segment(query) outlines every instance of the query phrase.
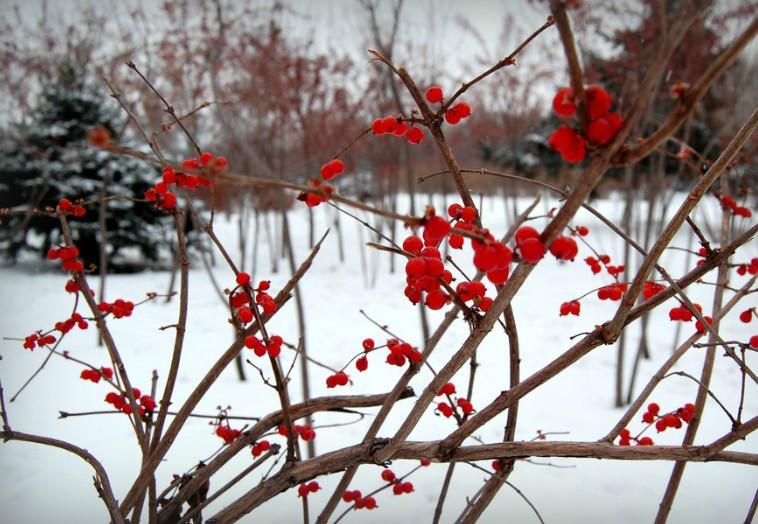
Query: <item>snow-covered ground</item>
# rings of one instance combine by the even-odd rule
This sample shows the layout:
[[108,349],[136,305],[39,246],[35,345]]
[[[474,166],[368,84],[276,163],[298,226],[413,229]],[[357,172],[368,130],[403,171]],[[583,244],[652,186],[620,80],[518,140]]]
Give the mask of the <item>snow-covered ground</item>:
[[[305,303],[308,351],[314,358],[338,368],[359,350],[363,337],[387,338],[360,314],[360,309],[414,345],[422,345],[417,311],[403,295],[404,274],[388,272],[388,254],[365,250],[369,275],[363,273],[359,245],[373,234],[346,216],[341,217],[347,261],[339,263],[337,236],[333,229],[301,286]],[[653,519],[673,463],[553,459],[518,463],[510,480],[534,503],[546,522],[648,522]],[[69,440],[93,453],[107,468],[117,497],[123,497],[139,467],[139,452],[125,416],[114,414],[58,419],[59,410],[73,412],[105,409],[106,385],[80,381],[78,365],[54,357],[35,381],[8,408],[13,429]],[[67,522],[106,522],[107,515],[92,486],[92,471],[81,459],[56,449],[11,441],[0,446],[0,521],[8,523]],[[610,281],[608,276],[593,276],[582,258],[591,254],[583,245],[575,263],[558,264],[550,255],[539,264],[513,303],[521,344],[523,378],[535,372],[571,346],[570,335],[588,331],[613,315],[614,307],[591,296],[583,300],[581,317],[557,317],[560,303]],[[568,433],[550,437],[557,440],[596,440],[605,434],[624,411],[613,407],[615,347],[600,347],[520,402],[517,439],[532,439],[538,430]],[[758,471],[748,466],[715,463],[688,465],[671,516],[671,523],[742,522],[758,485]],[[27,264],[0,270],[3,300],[0,337],[22,337],[68,316],[72,298],[62,290],[67,277],[51,265]],[[174,403],[179,404],[231,340],[228,316],[199,261],[194,260],[190,274],[190,312],[186,343]],[[167,304],[161,299],[139,306],[131,318],[108,321],[135,386],[148,391],[153,368],[165,379],[174,332],[158,328],[176,321],[177,301]],[[390,522],[430,521],[447,465],[434,464],[414,474],[415,493],[396,497],[386,491],[378,496],[379,510],[352,512],[354,522]],[[196,412],[214,414],[218,405],[232,405],[232,415],[260,416],[278,408],[276,396],[248,365],[248,381],[240,383],[231,365],[202,401]],[[182,473],[219,448],[220,441],[206,419],[190,419],[158,472],[159,491],[175,473]],[[481,346],[473,405],[480,408],[508,385],[508,365],[506,336],[496,328]],[[44,350],[26,351],[17,340],[0,342],[0,375],[7,400],[46,357]],[[670,353],[674,343],[674,326],[667,317],[671,301],[652,314],[650,328],[652,360],[642,361],[638,389]],[[169,273],[110,276],[107,283],[107,299],[141,300],[148,291],[166,292]],[[355,384],[339,391],[357,394],[387,392],[403,370],[383,364],[384,353],[373,355],[367,373],[350,372]],[[452,521],[483,482],[486,474],[462,463],[456,467],[442,522]],[[484,515],[482,522],[537,522],[534,513],[516,493],[505,486]],[[296,522],[303,518],[295,489],[258,508],[242,522]],[[718,357],[711,388],[734,414],[739,403],[740,375],[732,360]],[[370,415],[357,424],[317,430],[316,446],[320,452],[359,442],[371,421]],[[696,385],[683,377],[664,380],[650,399],[668,410],[694,400]],[[92,364],[107,365],[106,350],[97,347],[94,330],[71,332],[61,348]],[[588,214],[580,214],[576,222],[590,227],[589,242],[621,264],[622,242]],[[729,430],[729,419],[709,400],[696,442],[708,443]],[[454,429],[454,420],[433,415],[431,408],[411,435],[412,440],[441,438]],[[740,311],[757,304],[752,294],[721,323],[726,340],[746,340],[756,329],[737,320]],[[439,369],[468,333],[462,321],[447,333],[430,361]],[[509,225],[501,199],[484,200],[483,222],[499,237]],[[298,337],[293,301],[272,321],[270,331],[294,343]],[[256,278],[270,278],[275,291],[288,279],[283,260],[278,273],[270,273],[269,249],[262,236]],[[301,208],[290,217],[298,261],[308,254],[306,213]],[[378,466],[362,466],[351,487],[367,492],[381,485]],[[251,475],[204,512],[210,516],[232,498],[257,484],[266,467]],[[241,455],[212,480],[211,492],[250,463],[250,454]],[[323,490],[310,496],[311,513],[319,511],[340,476],[318,478]],[[413,400],[400,401],[379,435],[389,437],[402,421]],[[699,376],[704,350],[692,349],[676,368]],[[219,215],[216,228],[235,254],[236,222]],[[487,443],[501,440],[505,413],[476,433]],[[680,251],[668,251],[662,261],[674,276],[684,273],[686,256]],[[709,313],[714,286],[696,284],[687,291]],[[313,396],[327,394],[324,381],[329,371],[312,366]],[[620,220],[622,201],[613,198],[596,202],[612,219]],[[323,205],[315,210],[318,235],[333,221],[332,210]],[[319,413],[314,416],[316,426],[353,420],[355,416]],[[716,225],[716,206],[706,201],[693,216]],[[747,384],[745,419],[757,413],[755,386]],[[678,444],[684,431],[669,430],[652,438],[660,444]],[[213,272],[220,283],[232,287],[233,274],[219,263]],[[730,448],[758,453],[758,443],[753,437]],[[741,251],[735,260],[742,262],[758,255],[755,242]],[[418,393],[429,380],[429,371],[422,371],[411,384]],[[629,363],[637,346],[638,326],[630,328]],[[301,399],[300,382],[296,367],[290,397]],[[469,377],[466,365],[453,380],[462,390]],[[392,468],[400,475],[417,463],[397,461]],[[470,272],[470,251],[455,257]],[[689,246],[689,236],[680,236],[672,245]],[[692,333],[695,324],[686,324],[679,340]],[[556,201],[545,201],[536,212],[554,207]],[[733,274],[731,284],[740,286],[746,279]],[[444,312],[431,312],[433,326]],[[637,415],[630,429],[643,427]],[[285,352],[285,368],[293,355]],[[673,208],[685,197],[677,194]],[[531,199],[519,200],[521,210]]]

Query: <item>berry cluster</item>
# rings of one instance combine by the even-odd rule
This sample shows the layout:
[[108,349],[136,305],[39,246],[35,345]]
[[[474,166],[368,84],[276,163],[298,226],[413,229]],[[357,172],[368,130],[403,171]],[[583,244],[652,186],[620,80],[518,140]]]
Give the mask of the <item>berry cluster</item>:
[[134,303],[130,301],[125,301],[122,299],[117,299],[112,304],[104,301],[98,304],[98,310],[106,314],[112,314],[117,319],[131,316],[134,308]]
[[407,261],[405,269],[407,285],[404,292],[405,295],[414,305],[422,300],[422,292],[426,293],[425,303],[427,307],[433,310],[441,309],[449,300],[448,295],[441,289],[443,281],[449,284],[453,279],[452,274],[446,270],[441,259],[441,254],[436,246],[449,231],[450,227],[446,220],[431,214],[424,230],[427,245],[424,247],[424,241],[416,236],[410,236],[403,241],[403,249],[414,256]]
[[399,137],[405,136],[408,143],[414,144],[418,144],[423,141],[425,136],[423,130],[413,125],[409,126],[408,123],[394,116],[387,116],[383,118],[377,118],[372,124],[371,129],[374,135],[378,136],[387,134]]
[[274,335],[269,337],[268,344],[265,344],[256,337],[252,335],[248,335],[244,341],[246,347],[253,350],[257,357],[262,357],[268,354],[271,358],[275,358],[279,356],[283,342],[282,336]]
[[344,370],[354,358],[355,360],[355,367],[360,372],[365,372],[368,368],[368,355],[372,352],[383,347],[387,347],[390,352],[387,357],[386,362],[391,365],[395,365],[400,366],[404,365],[407,359],[412,362],[418,362],[421,358],[421,353],[416,349],[406,343],[402,343],[396,339],[389,339],[386,345],[376,347],[373,338],[367,338],[362,341],[362,352],[353,357],[342,369],[327,377],[326,384],[328,388],[333,388],[337,386],[343,386],[349,384],[349,378]]
[[230,444],[235,440],[242,435],[242,431],[238,429],[233,429],[227,424],[218,423],[220,424],[216,427],[215,434],[223,440],[226,444]]
[[[448,285],[453,281],[452,274],[446,270],[437,246],[447,237],[449,246],[453,249],[462,249],[464,242],[464,235],[471,236],[471,245],[474,252],[473,263],[478,270],[486,274],[488,280],[497,286],[505,284],[508,278],[510,265],[513,259],[513,252],[508,246],[496,240],[488,230],[477,226],[477,211],[473,208],[454,203],[448,207],[449,222],[436,214],[433,207],[427,208],[423,223],[423,231],[421,237],[413,235],[406,238],[402,244],[403,250],[412,255],[406,263],[406,282],[405,295],[414,304],[423,301],[428,308],[436,310],[450,302],[451,298],[445,290],[451,291]],[[537,230],[529,226],[522,226],[514,233],[515,247],[521,260],[526,263],[535,264],[543,258],[547,250]],[[482,311],[487,312],[493,300],[485,296],[486,288],[482,282],[462,282],[456,286],[455,293],[460,301],[465,303],[470,301]],[[560,235],[549,247],[550,252],[559,260],[573,261],[578,253],[578,244],[572,236]],[[585,226],[572,230],[572,235],[586,235],[589,231]],[[593,265],[598,263],[593,258]]]
[[422,354],[415,348],[405,342],[401,342],[396,339],[389,339],[387,342],[387,347],[389,350],[386,360],[387,364],[394,365],[400,367],[406,364],[406,360],[411,363],[419,363],[422,359]]
[[[302,425],[293,424],[292,427],[295,436],[300,438],[304,441],[309,441],[315,439],[316,434],[312,427],[306,424]],[[287,436],[287,426],[283,424],[278,427],[278,433],[283,436]]]
[[348,384],[349,378],[347,374],[343,371],[339,371],[334,374],[329,376],[326,380],[326,384],[327,388],[334,388],[337,386],[344,386]]
[[732,198],[728,196],[723,196],[720,200],[722,207],[726,208],[731,210],[734,215],[746,218],[752,217],[752,212],[746,207],[742,206],[738,206]]
[[602,270],[602,265],[609,266],[611,259],[609,255],[603,254],[596,259],[595,257],[591,256],[585,258],[585,261],[590,268],[593,274],[599,274]]
[[493,303],[493,299],[485,296],[486,290],[485,285],[479,281],[473,281],[471,282],[461,282],[456,287],[456,292],[461,300],[465,303],[470,301],[482,311],[487,312]]
[[88,380],[94,383],[98,383],[103,377],[109,380],[113,377],[113,370],[107,367],[103,367],[99,370],[95,369],[83,369],[79,377],[83,380]]
[[[433,310],[440,309],[451,300],[446,292],[442,290],[443,284],[450,284],[453,279],[452,275],[444,266],[438,246],[447,236],[450,248],[459,249],[463,247],[463,236],[453,231],[451,224],[441,216],[436,215],[434,208],[429,207],[426,212],[422,237],[414,236],[407,237],[403,243],[403,249],[414,256],[409,259],[406,265],[406,282],[405,295],[414,304],[422,301],[422,293],[427,293],[424,302],[427,307]],[[458,230],[468,231],[481,237],[472,240],[472,246],[475,252],[474,263],[477,268],[487,273],[488,278],[495,284],[502,284],[507,280],[512,253],[504,244],[495,241],[486,229],[478,229],[474,222],[477,217],[476,209],[453,204],[448,209],[448,214]],[[475,305],[486,311],[491,304],[491,299],[485,299],[482,283],[472,283],[475,287],[463,286],[464,301],[473,300]]]
[[254,443],[251,449],[251,453],[254,457],[258,457],[270,449],[270,444],[267,440],[263,440],[258,442]]
[[[453,415],[457,411],[454,405],[443,402],[437,404],[435,411],[447,418]],[[460,409],[464,416],[468,415],[474,411],[473,405],[468,399],[462,398],[457,398],[455,404]],[[456,393],[456,389],[454,383],[447,383],[437,392],[437,396],[447,396],[452,403],[452,396]]]
[[[683,406],[669,413],[661,414],[659,405],[655,402],[648,404],[646,411],[642,414],[642,422],[648,425],[640,432],[640,434],[653,425],[659,434],[669,428],[680,429],[684,423],[689,423],[694,415],[695,407],[693,403],[687,403]],[[628,447],[633,439],[639,445],[653,445],[653,440],[649,437],[632,437],[630,431],[626,428],[620,432],[620,438],[619,445]]]
[[649,425],[654,423],[658,433],[665,431],[668,428],[678,429],[682,427],[682,423],[689,423],[693,417],[695,406],[691,403],[687,403],[682,407],[670,413],[661,415],[659,405],[655,403],[650,403],[642,417],[642,421]]
[[516,232],[514,237],[517,249],[523,262],[531,264],[537,264],[544,256],[546,249],[540,238],[539,232],[535,229],[529,226],[521,226]]
[[61,213],[66,214],[70,214],[76,217],[82,217],[86,215],[86,210],[80,203],[74,204],[70,200],[66,198],[61,198],[58,203],[58,209]]
[[758,257],[751,259],[750,263],[739,264],[736,271],[738,275],[743,276],[747,274],[754,275],[758,274]]
[[[565,162],[574,163],[580,162],[585,158],[587,145],[585,139],[593,144],[601,146],[610,142],[619,131],[623,123],[622,119],[615,113],[611,112],[612,100],[607,91],[599,86],[588,86],[585,90],[589,122],[584,132],[584,137],[575,129],[565,125],[560,127],[549,136],[548,141],[550,147],[560,153]],[[576,113],[576,103],[572,87],[565,87],[558,90],[553,100],[553,110],[562,117],[570,117]]]
[[[69,293],[78,293],[81,289],[79,283],[72,279],[66,282],[65,287],[65,291]],[[93,293],[92,290],[91,293]]]
[[[694,316],[691,310],[690,310],[683,304],[673,308],[669,312],[669,317],[671,321],[675,321],[690,322]],[[699,304],[693,304],[696,310],[702,314],[702,306]]]
[[32,350],[36,347],[42,347],[54,344],[56,341],[56,337],[50,334],[42,335],[39,333],[33,333],[30,335],[25,337],[23,347],[27,349]]
[[381,472],[381,478],[386,482],[393,485],[393,493],[396,495],[408,494],[414,491],[413,483],[408,481],[403,481],[397,478],[395,473],[391,469],[387,468]]
[[367,354],[375,349],[375,344],[374,340],[370,338],[365,338],[362,343],[363,350],[365,354],[356,359],[356,369],[360,372],[365,371],[368,367],[368,361]]
[[[183,188],[193,190],[201,186],[208,188],[211,184],[211,178],[204,176],[200,176],[179,171],[169,166],[164,166],[162,173],[162,179],[145,192],[145,199],[155,203],[156,207],[169,211],[175,209],[177,200],[175,194],[170,191],[173,185]],[[201,154],[199,158],[191,158],[183,161],[182,167],[190,171],[201,172],[210,176],[224,171],[228,164],[224,157],[216,157],[210,153],[206,152]]]
[[[270,288],[270,281],[260,281],[257,287],[251,292],[250,287],[251,276],[245,272],[241,272],[236,275],[236,281],[239,287],[243,288],[238,290],[235,288],[230,295],[230,306],[236,318],[243,325],[251,322],[254,318],[254,313],[249,304],[251,303],[252,292],[255,293],[255,303],[260,306],[264,313],[268,315],[273,314],[277,308],[275,301],[267,292]],[[246,344],[248,348],[255,349],[256,346],[250,345],[254,343],[254,339],[250,339],[249,344],[246,339]]]
[[642,291],[644,299],[647,300],[664,290],[667,286],[654,282],[650,281],[646,281],[643,285],[643,289]]
[[342,496],[343,501],[349,503],[354,502],[355,509],[365,509],[372,510],[378,507],[375,499],[373,496],[363,497],[360,490],[346,490]]
[[616,283],[618,284],[613,284],[599,288],[597,292],[597,295],[600,300],[605,300],[618,301],[622,299],[623,295],[627,290],[628,285],[625,283]]
[[[446,122],[451,125],[455,125],[471,115],[471,108],[466,102],[460,102],[447,109],[444,116]],[[432,86],[426,90],[426,98],[429,103],[435,104],[442,103],[444,99],[444,91],[438,86]]]
[[[132,411],[128,396],[124,393],[120,394],[115,392],[109,392],[106,396],[104,401],[112,405],[117,410],[121,411],[126,414],[131,414]],[[132,392],[134,397],[138,402],[138,407],[140,415],[143,416],[149,412],[153,412],[157,404],[155,400],[149,395],[142,395],[140,390],[133,387]]]
[[79,255],[79,249],[75,246],[67,246],[69,247],[55,248],[50,248],[48,251],[47,256],[49,260],[53,260],[60,259],[63,269],[68,272],[81,272],[84,268],[83,262],[77,258]]
[[298,497],[307,497],[310,493],[314,493],[321,489],[319,483],[315,481],[310,482],[301,484],[298,488]]
[[86,330],[89,325],[87,321],[78,313],[74,312],[68,320],[56,322],[55,326],[55,330],[59,331],[63,334],[69,333],[75,326],[82,330]]
[[[698,320],[696,322],[696,331],[699,333],[704,333],[707,329],[705,325],[702,321]],[[713,321],[712,317],[705,315],[707,316],[703,316],[703,321],[704,319],[705,323],[709,325],[713,323]]]
[[315,178],[308,181],[308,185],[312,187],[315,192],[302,192],[297,196],[297,200],[300,201],[305,202],[308,207],[313,207],[317,206],[330,198],[335,191],[333,186],[323,183],[321,179]]
[[[473,264],[480,271],[485,273],[489,281],[497,286],[504,285],[508,278],[510,265],[513,259],[513,254],[512,250],[502,243],[495,240],[493,236],[486,230],[482,230],[478,232],[485,237],[485,240],[472,239],[471,243],[474,253]],[[485,303],[485,306],[488,310],[491,301]],[[482,301],[485,297],[482,295]]]
[[570,315],[579,316],[581,309],[581,305],[578,300],[574,300],[569,302],[563,302],[560,306],[560,316],[565,316]]
[[328,181],[334,178],[340,174],[344,172],[345,166],[341,160],[337,159],[334,159],[322,165],[320,172],[323,179]]
[[646,436],[637,438],[638,437],[632,437],[630,431],[625,428],[620,432],[619,439],[619,446],[629,446],[633,439],[638,445],[642,446],[653,445],[653,441],[650,437]]

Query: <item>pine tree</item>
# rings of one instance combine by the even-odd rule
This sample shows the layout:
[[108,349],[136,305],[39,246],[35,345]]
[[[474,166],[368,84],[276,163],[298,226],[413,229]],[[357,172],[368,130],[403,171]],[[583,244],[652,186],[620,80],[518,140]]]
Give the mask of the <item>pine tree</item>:
[[[60,198],[93,200],[102,194],[142,198],[144,192],[159,176],[158,170],[139,161],[92,147],[87,140],[88,133],[97,126],[103,126],[115,140],[123,126],[117,107],[111,104],[101,88],[89,79],[80,67],[68,63],[61,66],[57,78],[43,89],[30,122],[18,124],[6,134],[0,147],[0,207],[40,208],[55,207]],[[110,269],[118,271],[144,268],[158,261],[161,254],[159,247],[165,244],[170,218],[152,206],[124,199],[106,200],[106,227]],[[35,251],[43,257],[50,246],[61,243],[58,224],[49,218],[41,216],[11,215],[0,232],[0,252],[14,261],[22,251]],[[86,264],[98,264],[100,243],[99,205],[88,206],[86,217],[71,219],[72,234]]]

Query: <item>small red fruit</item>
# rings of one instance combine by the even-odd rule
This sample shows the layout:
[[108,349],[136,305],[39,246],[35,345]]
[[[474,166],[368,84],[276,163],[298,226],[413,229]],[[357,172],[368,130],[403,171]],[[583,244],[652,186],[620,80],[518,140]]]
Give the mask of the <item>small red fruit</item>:
[[574,101],[574,95],[572,87],[565,87],[560,89],[559,89],[554,98],[552,104],[554,110],[558,115],[565,116],[572,116],[576,111],[576,107]]
[[438,86],[433,86],[428,88],[426,92],[426,98],[428,102],[433,103],[441,103],[444,97],[443,90]]

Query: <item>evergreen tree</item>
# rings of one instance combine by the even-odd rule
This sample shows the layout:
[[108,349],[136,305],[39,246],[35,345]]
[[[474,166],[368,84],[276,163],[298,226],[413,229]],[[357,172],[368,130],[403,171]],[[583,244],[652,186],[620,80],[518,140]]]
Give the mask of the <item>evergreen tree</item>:
[[[123,124],[116,106],[111,106],[103,91],[90,80],[80,67],[68,63],[61,65],[57,79],[42,90],[32,121],[15,126],[4,135],[0,149],[0,207],[31,207],[40,209],[55,207],[60,199],[67,198],[73,202],[79,199],[94,200],[102,194],[142,198],[144,192],[160,175],[158,170],[134,159],[110,153],[92,146],[87,140],[88,132],[101,125],[116,139]],[[165,245],[170,218],[150,205],[125,199],[112,199],[105,202],[109,267],[115,271],[141,269],[157,261],[161,253],[158,246]],[[14,261],[22,250],[32,250],[44,256],[50,246],[61,243],[58,224],[49,218],[41,216],[11,215],[0,232],[0,252]],[[100,205],[90,205],[84,217],[71,219],[72,234],[86,264],[99,262],[100,234]]]

